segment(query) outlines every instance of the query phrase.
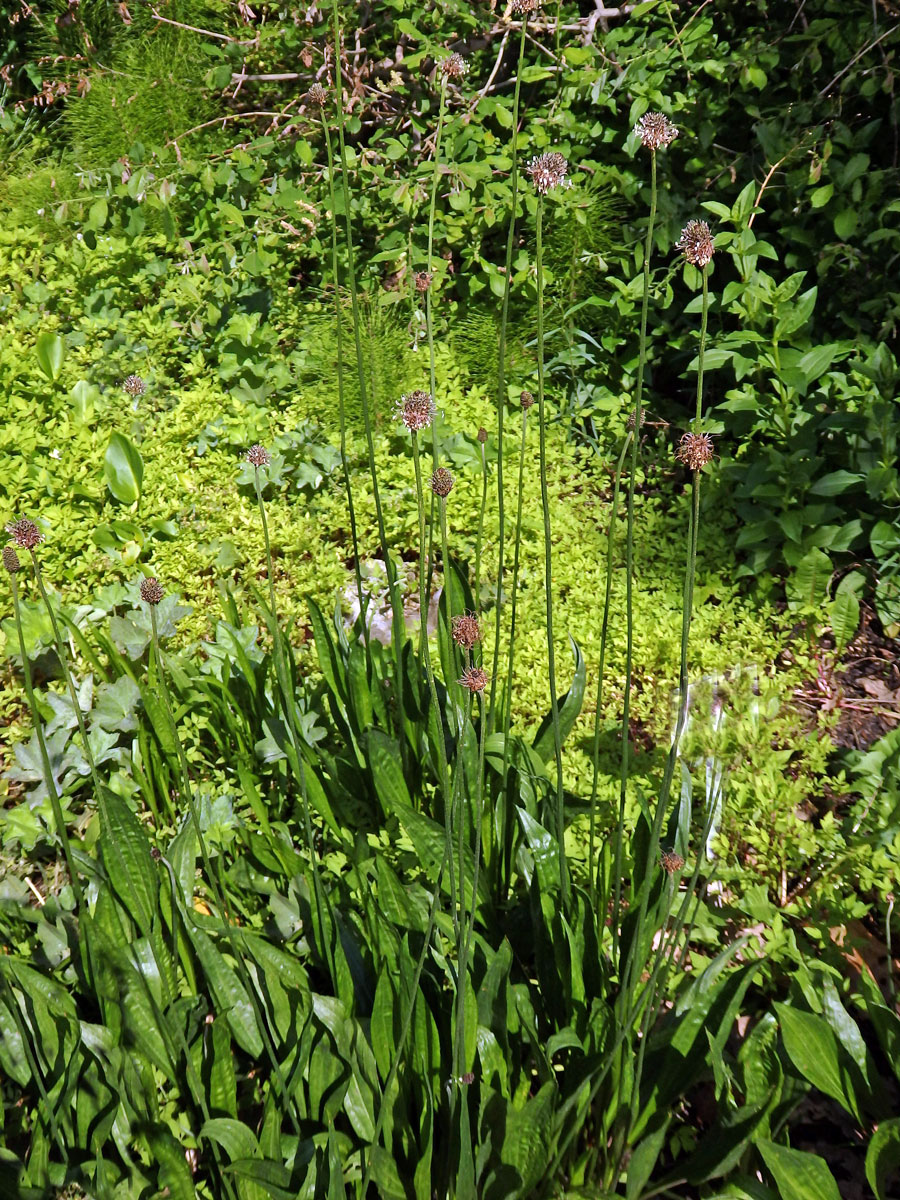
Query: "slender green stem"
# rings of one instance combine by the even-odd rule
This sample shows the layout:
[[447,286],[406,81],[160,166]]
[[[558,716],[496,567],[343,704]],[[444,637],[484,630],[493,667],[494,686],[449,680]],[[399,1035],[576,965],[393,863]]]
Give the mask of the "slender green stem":
[[[465,848],[467,824],[463,810],[463,789],[454,786],[454,797],[458,799],[458,808],[453,812],[456,825],[460,897],[460,915],[457,952],[458,958],[456,1000],[456,1026],[452,1052],[452,1073],[454,1089],[460,1073],[460,1062],[465,1043],[465,988],[467,968],[466,954],[468,921],[465,888]],[[468,691],[465,698],[463,719],[459,734],[460,744],[467,733],[471,717],[472,694]],[[463,769],[463,756],[461,748],[456,761],[456,778],[460,777]]]
[[[619,811],[616,835],[617,843],[621,843],[624,836],[629,754],[630,720],[630,703],[632,680],[633,635],[634,509],[634,498],[638,465],[642,415],[642,405],[647,346],[647,330],[650,282],[650,267],[657,202],[657,175],[656,152],[651,150],[651,196],[649,217],[644,252],[643,277],[638,370],[635,395],[634,426],[627,499],[626,558],[626,663],[622,717]],[[620,882],[617,875],[615,883],[616,892],[612,918],[614,950],[618,948],[621,922],[621,895]]]
[[547,481],[545,398],[544,389],[543,269],[542,226],[544,197],[538,193],[536,225],[537,295],[537,346],[540,478],[544,537],[544,584],[546,596],[546,613],[548,656],[548,679],[550,691],[550,707],[556,765],[556,826],[561,894],[564,908],[568,907],[569,889],[568,869],[565,848],[565,827],[561,732],[556,683],[552,588],[552,548],[550,511]]
[[[429,386],[432,399],[436,399],[436,374],[433,317],[433,294],[434,282],[433,259],[434,229],[439,178],[441,144],[446,104],[447,77],[442,75],[440,93],[438,119],[435,138],[427,239],[427,271],[432,278],[425,294],[426,320],[426,332],[429,354]],[[430,512],[428,557],[429,567],[427,590],[430,597],[432,587],[434,559],[433,548],[435,520],[436,497],[432,494],[430,501]],[[437,470],[440,464],[440,446],[436,415],[431,424],[433,470]]]
[[[527,408],[523,407],[522,413],[517,488],[517,502],[511,594],[511,613],[503,721],[504,738],[503,743],[503,762],[501,774],[502,786],[505,786],[510,755],[510,731],[512,723],[512,702],[514,687],[515,646],[517,627],[518,589],[524,494],[524,472],[527,432]],[[503,886],[504,872],[507,885],[509,878],[507,859],[512,853],[512,839],[508,821],[503,822],[504,844],[498,848],[499,865],[497,878],[499,887]]]
[[[506,402],[506,351],[508,318],[518,198],[518,141],[520,110],[520,89],[523,66],[527,24],[527,16],[523,15],[514,90],[510,152],[512,165],[510,178],[511,196],[510,220],[508,229],[504,273],[504,288],[499,335],[497,395],[497,476],[498,510],[498,560],[492,678],[498,678],[502,620],[505,538],[505,517],[503,475],[503,437]],[[492,730],[494,726],[494,701],[499,689],[493,688],[488,713],[488,724]]]
[[[596,899],[596,874],[594,865],[595,853],[596,808],[599,777],[599,758],[600,724],[610,608],[614,543],[618,515],[622,473],[626,454],[633,434],[629,431],[624,441],[616,469],[613,497],[608,527],[604,609],[601,630],[600,659],[599,664],[592,750],[592,785],[590,807],[589,852],[589,888],[592,901]],[[620,903],[622,852],[622,827],[617,826],[615,840],[614,886],[616,891],[616,899],[614,909],[618,910]]]
[[480,585],[484,521],[487,501],[488,482],[485,445],[480,442],[480,449],[482,473],[482,489],[477,532],[475,562],[474,598],[476,611],[481,612],[481,589]]
[[380,545],[386,571],[392,612],[392,640],[396,663],[396,680],[400,733],[401,753],[405,764],[408,753],[403,700],[403,645],[406,639],[402,602],[399,592],[396,570],[390,553],[377,474],[372,420],[368,399],[366,374],[361,335],[361,322],[356,278],[351,209],[351,197],[345,147],[341,56],[340,18],[338,0],[332,0],[334,43],[335,105],[336,112],[348,258],[348,277],[361,402]]
[[[451,908],[455,935],[459,937],[456,889],[456,877],[452,854],[453,842],[453,802],[443,730],[443,724],[436,686],[427,631],[423,641],[424,662],[437,735],[437,747],[441,788],[444,796],[445,852],[448,862]],[[423,626],[427,620],[425,576],[424,564],[422,560],[426,540],[424,498],[419,445],[416,433],[412,432],[411,437],[415,475],[419,521],[420,562],[419,569],[420,607]]]
[[363,591],[359,545],[347,450],[345,389],[344,384],[343,318],[341,308],[338,245],[338,222],[334,181],[335,177],[333,151],[329,126],[323,108],[322,121],[327,153],[328,167],[329,200],[331,212],[331,236],[332,264],[337,342],[337,372],[340,439],[340,452],[351,533],[356,583],[365,644],[368,650],[369,636],[368,619],[366,610],[367,600]]
[[[45,782],[57,831],[62,847],[78,911],[83,907],[83,898],[80,881],[74,863],[67,827],[54,777],[44,734],[43,723],[34,693],[30,661],[27,653],[22,622],[18,585],[15,574],[10,572],[13,606],[23,670],[24,683],[40,754]],[[77,695],[73,701],[79,713]]]
[[[643,881],[634,937],[632,941],[624,974],[626,991],[632,986],[644,967],[640,959],[641,932],[646,915],[650,895],[649,879],[651,864],[657,854],[662,826],[668,809],[670,793],[682,735],[687,717],[689,697],[688,684],[688,651],[692,613],[694,580],[699,528],[700,470],[694,470],[692,474],[692,497],[683,599],[679,678],[678,707],[674,734],[667,758],[643,868]],[[704,285],[698,365],[698,396],[702,397],[704,352],[707,322],[708,290]],[[702,270],[705,285],[708,267]]]

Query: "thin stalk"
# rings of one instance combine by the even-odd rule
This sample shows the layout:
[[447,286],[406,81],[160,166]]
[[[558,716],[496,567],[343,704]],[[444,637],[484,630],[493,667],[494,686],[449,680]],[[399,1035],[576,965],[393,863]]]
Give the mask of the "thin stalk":
[[338,244],[338,224],[334,179],[334,160],[330,131],[323,108],[322,113],[322,123],[327,153],[328,169],[329,199],[332,217],[331,225],[332,272],[333,278],[337,342],[337,362],[338,404],[340,439],[340,452],[351,533],[358,600],[362,620],[364,641],[368,651],[369,631],[362,579],[358,535],[347,452],[346,415],[344,380],[343,326],[340,297]]
[[569,891],[568,869],[564,842],[565,830],[562,757],[562,742],[556,684],[552,589],[552,551],[549,497],[547,485],[545,401],[544,392],[544,356],[542,238],[543,194],[537,195],[536,240],[537,280],[537,344],[540,484],[543,515],[547,638],[548,646],[548,676],[556,768],[556,826],[561,894],[564,909],[568,907]]
[[[668,807],[672,781],[688,708],[688,650],[692,613],[694,580],[698,538],[700,486],[700,471],[695,469],[692,473],[692,501],[688,535],[688,545],[684,587],[679,677],[679,696],[675,730],[665,766],[644,867],[644,877],[634,936],[631,945],[624,975],[626,992],[632,987],[644,966],[638,961],[642,930],[648,906],[650,889],[648,883],[650,863],[657,853],[662,827]],[[698,359],[698,417],[702,410],[703,367],[708,310],[707,266],[703,268],[703,302]]]
[[[454,1088],[460,1073],[460,1060],[465,1044],[465,985],[467,966],[466,957],[467,945],[466,936],[468,928],[465,889],[465,842],[466,824],[462,810],[463,806],[462,789],[454,788],[454,795],[459,797],[459,811],[455,812],[460,893],[460,915],[457,952],[458,956],[456,1002],[456,1026],[452,1052],[452,1073]],[[457,758],[455,774],[457,778],[463,774],[461,742],[467,731],[471,716],[472,702],[472,692],[466,692],[463,720],[459,733],[460,749]]]
[[[427,239],[427,271],[432,279],[425,293],[426,321],[426,332],[429,354],[429,387],[432,400],[436,398],[436,373],[433,328],[433,244],[440,162],[440,152],[446,104],[447,77],[442,74],[440,91],[438,120],[435,139]],[[429,571],[427,585],[427,590],[430,597],[433,574],[433,547],[436,497],[432,495],[430,502],[429,546],[428,553]],[[437,470],[440,464],[440,447],[436,415],[431,424],[433,470]]]
[[[75,866],[65,820],[51,765],[44,735],[43,724],[34,693],[30,662],[26,651],[16,573],[10,572],[9,576],[11,585],[14,611],[26,693],[38,742],[45,782],[50,800],[53,815],[72,885],[78,911],[82,910],[83,898],[80,881]],[[73,701],[79,713],[77,698]]]
[[639,341],[639,357],[635,396],[634,427],[627,499],[626,556],[626,664],[622,719],[619,810],[616,837],[620,855],[615,871],[615,894],[612,921],[614,956],[619,944],[621,918],[621,845],[624,835],[629,755],[629,726],[632,677],[633,643],[634,497],[639,457],[640,434],[642,419],[642,404],[647,345],[647,330],[650,282],[650,268],[657,203],[657,175],[656,152],[651,150],[651,203],[644,253],[643,274],[643,287]]
[[[422,641],[426,675],[437,728],[438,752],[441,788],[444,796],[445,852],[448,862],[452,915],[455,935],[459,937],[455,871],[452,854],[453,840],[453,802],[443,732],[443,727],[427,633]],[[420,555],[424,554],[425,538],[425,517],[421,465],[417,434],[412,430],[411,435],[418,507]],[[420,556],[419,572],[420,605],[423,626],[427,612],[424,564]]]
[[[524,492],[524,471],[527,431],[527,408],[523,407],[522,414],[518,472],[517,503],[513,567],[511,590],[512,597],[504,714],[503,719],[504,740],[503,745],[503,762],[501,774],[501,786],[505,786],[510,754],[510,737],[512,701],[514,678],[514,659],[517,624],[518,588]],[[505,869],[507,851],[512,852],[506,835],[508,822],[504,822],[504,845],[498,849],[499,857],[498,884]]]
[[[502,615],[505,538],[505,517],[503,479],[503,432],[506,401],[506,346],[509,304],[518,197],[518,142],[520,91],[528,18],[523,14],[514,89],[510,154],[512,163],[510,180],[511,192],[511,206],[505,258],[504,289],[499,336],[497,399],[497,480],[498,502],[498,557],[494,644],[492,674],[493,679],[498,679]],[[488,723],[492,731],[494,726],[494,698],[498,689],[494,688],[488,712]]]
[[389,551],[383,508],[377,476],[372,420],[368,400],[365,365],[361,337],[361,322],[356,281],[349,180],[346,160],[342,84],[340,21],[338,0],[332,0],[332,11],[334,38],[335,103],[338,134],[340,163],[344,200],[349,282],[359,385],[379,539],[387,576],[392,612],[392,639],[396,664],[396,681],[400,727],[401,753],[405,764],[408,751],[405,730],[402,650],[405,639],[405,626],[395,567]]
[[486,465],[486,453],[484,443],[479,442],[480,448],[482,472],[482,490],[477,532],[475,563],[475,579],[474,596],[476,612],[481,610],[480,590],[482,550],[483,533],[487,499],[488,481]]
[[[600,723],[610,607],[614,540],[618,514],[622,472],[625,458],[633,433],[629,431],[623,444],[616,470],[608,533],[604,609],[601,631],[601,642],[592,750],[592,785],[590,807],[589,849],[590,879],[589,888],[592,902],[596,900],[596,877],[594,867],[595,849],[596,807],[599,777],[599,757]],[[616,907],[620,902],[619,896],[622,855],[622,841],[621,830],[617,827],[615,842],[615,860],[614,875],[617,894]]]

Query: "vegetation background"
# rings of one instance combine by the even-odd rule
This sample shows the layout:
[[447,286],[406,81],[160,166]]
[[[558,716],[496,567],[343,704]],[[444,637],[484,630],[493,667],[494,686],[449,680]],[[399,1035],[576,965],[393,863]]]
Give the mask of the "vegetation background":
[[[743,1197],[891,1195],[900,1151],[893,943],[900,856],[900,553],[897,402],[898,108],[894,92],[900,11],[890,0],[543,5],[527,14],[501,4],[338,3],[348,184],[331,178],[325,122],[308,91],[336,84],[332,8],[224,0],[0,0],[0,358],[2,514],[38,520],[46,595],[29,582],[0,625],[3,1182],[21,1196],[422,1195],[446,1185],[458,1195],[616,1194]],[[458,778],[509,800],[484,896],[454,908],[435,847],[444,815],[420,657],[406,668],[421,706],[404,735],[377,690],[400,686],[378,650],[360,668],[346,631],[357,566],[374,593],[385,579],[362,417],[369,411],[387,535],[410,613],[417,610],[420,502],[397,397],[430,384],[429,330],[435,345],[437,431],[456,484],[448,511],[461,596],[484,617],[484,664],[507,658],[509,631],[494,632],[503,497],[509,526],[523,499],[510,741],[477,748],[485,714],[454,715]],[[683,225],[701,215],[714,230],[704,402],[716,456],[703,473],[691,649],[692,715],[659,848],[691,858],[672,888],[641,865],[670,748],[677,699],[691,474],[674,454],[694,409],[701,274],[674,250]],[[666,973],[655,979],[654,1021],[627,1008],[627,974],[607,947],[589,846],[617,830],[623,699],[630,679],[623,883],[657,915]],[[555,645],[565,720],[565,838],[554,829],[541,484],[553,511]],[[625,517],[612,517],[616,470],[642,369],[644,408],[635,499],[633,659],[626,654]],[[513,128],[520,165],[549,150],[565,154],[573,186],[546,201],[539,273],[533,190],[524,186],[507,276]],[[661,109],[681,131],[660,160],[646,353],[639,351],[650,174],[633,125]],[[540,470],[532,417],[519,488],[519,395],[546,391],[546,469]],[[560,926],[550,858],[568,848],[577,898]],[[348,244],[332,268],[332,227],[351,219],[359,313],[352,313]],[[648,1029],[658,1036],[641,1085],[623,1065]],[[361,555],[355,557],[342,477],[341,411]],[[471,993],[460,968],[457,921],[472,920]],[[165,584],[156,629],[138,587],[151,574]],[[449,51],[466,56],[468,73],[445,85],[440,65]],[[655,1051],[683,1090],[649,1087]],[[258,441],[273,455],[262,479],[242,457]],[[436,654],[448,689],[454,652],[445,633]],[[440,899],[434,955],[426,953],[432,897]],[[612,552],[608,640],[600,603]],[[469,814],[465,852],[478,860],[477,820]],[[455,1046],[468,1004],[472,1046]],[[108,847],[118,837],[136,858],[120,862]],[[427,303],[413,277],[433,272]],[[673,900],[700,897],[688,920]],[[172,728],[159,689],[170,678]]]

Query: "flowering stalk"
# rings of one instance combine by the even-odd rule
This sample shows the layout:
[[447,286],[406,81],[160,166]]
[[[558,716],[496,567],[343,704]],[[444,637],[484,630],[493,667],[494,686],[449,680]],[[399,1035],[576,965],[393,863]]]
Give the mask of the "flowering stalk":
[[[613,499],[610,513],[607,545],[606,578],[596,702],[592,750],[592,786],[590,806],[589,851],[589,868],[590,874],[589,889],[592,900],[596,899],[596,873],[594,868],[595,850],[596,806],[599,776],[599,755],[600,723],[610,607],[614,540],[618,516],[621,482],[624,462],[633,434],[630,430],[625,439],[616,469]],[[615,859],[615,885],[617,892],[620,887],[623,830],[620,822],[616,830]]]
[[369,629],[362,579],[358,536],[347,451],[345,394],[344,386],[343,327],[340,298],[338,252],[334,159],[330,131],[324,108],[326,94],[321,85],[314,85],[319,89],[314,101],[319,104],[327,154],[328,168],[329,201],[332,215],[331,228],[332,268],[337,339],[337,363],[338,407],[340,438],[340,451],[351,534],[358,601],[362,620],[364,641],[368,649]]
[[[524,493],[524,471],[528,412],[535,402],[531,391],[522,391],[520,400],[522,413],[517,492],[517,504],[511,591],[512,596],[503,729],[505,733],[503,748],[503,764],[500,778],[505,782],[509,759],[512,699],[514,679],[514,658],[517,617],[518,586]],[[512,848],[505,845],[498,850],[501,856],[501,869],[498,873],[498,882],[502,877],[502,872],[507,853]]]
[[650,269],[657,204],[657,151],[669,145],[678,134],[677,128],[661,113],[647,113],[637,124],[634,131],[640,138],[643,146],[651,152],[651,188],[650,209],[644,251],[638,370],[635,395],[634,426],[627,499],[626,556],[626,665],[622,717],[622,748],[620,770],[620,800],[617,829],[614,880],[615,895],[612,918],[614,957],[619,943],[621,916],[621,871],[629,756],[630,718],[630,703],[632,679],[633,632],[634,498],[639,455],[640,431],[642,420],[642,403],[647,347],[647,329],[650,283]]
[[[551,529],[546,460],[546,430],[544,384],[543,272],[542,225],[544,192],[548,189],[538,174],[538,169],[533,163],[532,174],[538,189],[536,225],[537,297],[537,346],[540,474],[542,509],[543,514],[547,637],[548,647],[548,676],[556,769],[556,830],[561,894],[564,909],[568,906],[569,890],[568,870],[564,841],[565,831],[562,757],[562,742],[556,684],[552,589],[552,554]],[[541,156],[545,158],[562,156]]]
[[474,593],[476,609],[481,607],[480,591],[482,548],[484,521],[486,509],[488,484],[485,445],[487,438],[487,431],[483,427],[478,430],[478,439],[480,452],[482,475],[482,491],[478,523],[476,543]]
[[[506,401],[506,348],[509,304],[518,199],[518,142],[520,107],[520,88],[527,31],[527,9],[523,9],[513,101],[510,153],[512,166],[510,178],[511,198],[504,271],[504,288],[499,335],[497,391],[497,484],[498,506],[498,556],[492,677],[498,678],[502,617],[505,538],[505,517],[503,475],[503,438]],[[494,691],[488,710],[488,723],[492,731],[494,726]]]
[[349,180],[346,155],[343,109],[339,0],[332,0],[334,48],[335,100],[341,174],[344,196],[345,220],[348,262],[348,274],[360,394],[380,546],[387,576],[392,615],[392,641],[396,664],[395,681],[399,719],[401,757],[405,766],[408,753],[403,697],[404,683],[402,652],[405,639],[405,625],[395,566],[390,554],[377,475],[372,421],[368,400],[366,374],[361,335],[361,323],[356,282]]

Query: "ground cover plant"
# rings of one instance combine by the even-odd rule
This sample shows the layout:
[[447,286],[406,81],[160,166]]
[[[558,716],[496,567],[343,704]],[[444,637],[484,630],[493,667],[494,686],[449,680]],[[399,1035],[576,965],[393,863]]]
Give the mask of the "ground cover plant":
[[[898,1162],[896,1001],[892,941],[900,843],[897,705],[893,308],[857,265],[890,235],[890,159],[874,170],[869,211],[850,222],[860,179],[893,127],[892,28],[805,4],[775,37],[761,8],[641,4],[629,13],[518,1],[487,16],[451,2],[427,14],[399,4],[387,23],[339,2],[298,19],[275,6],[174,1],[157,7],[13,5],[1,125],[11,153],[1,195],[22,226],[2,233],[0,257],[8,281],[0,359],[11,418],[4,428],[4,713],[0,999],[4,1191],[20,1197],[830,1196],[892,1193]],[[841,244],[815,256],[793,197],[810,189],[809,213],[826,213]],[[766,165],[728,152],[732,185],[709,165],[754,118]],[[857,290],[850,310],[806,283],[840,261]],[[742,100],[718,135],[700,109],[711,80]],[[224,127],[262,119],[269,132],[236,146]],[[833,111],[856,82],[872,113]],[[760,229],[775,190],[784,219]],[[828,59],[818,106],[807,92]]]

